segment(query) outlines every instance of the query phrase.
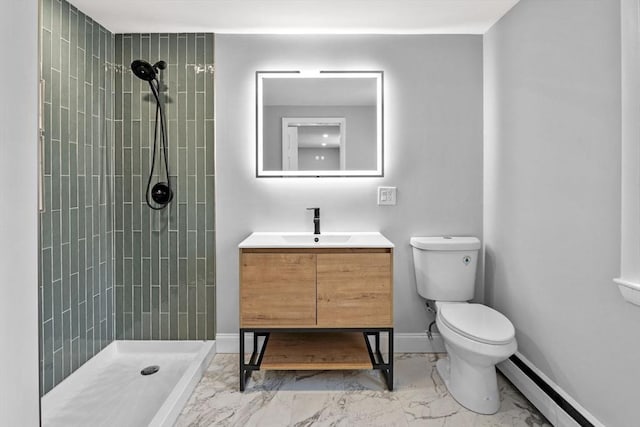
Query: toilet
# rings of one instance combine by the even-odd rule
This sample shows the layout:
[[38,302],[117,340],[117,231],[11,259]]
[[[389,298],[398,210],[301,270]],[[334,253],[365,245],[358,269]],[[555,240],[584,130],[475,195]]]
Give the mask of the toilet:
[[515,353],[517,346],[514,327],[506,317],[497,311],[484,305],[466,302],[473,298],[478,254],[481,244],[476,237],[459,237],[442,236],[438,237],[413,237],[409,240],[412,247],[418,293],[427,300],[435,302],[436,324],[443,338],[448,357],[438,360],[436,367],[450,394],[464,407],[481,414],[494,414],[499,410],[500,402],[495,365]]

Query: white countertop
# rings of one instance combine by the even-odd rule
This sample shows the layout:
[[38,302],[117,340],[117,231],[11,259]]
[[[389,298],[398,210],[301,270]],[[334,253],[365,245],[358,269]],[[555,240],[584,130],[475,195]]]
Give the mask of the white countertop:
[[324,232],[319,235],[315,235],[310,232],[254,232],[241,242],[238,246],[240,248],[393,248],[394,244],[385,237],[380,232]]

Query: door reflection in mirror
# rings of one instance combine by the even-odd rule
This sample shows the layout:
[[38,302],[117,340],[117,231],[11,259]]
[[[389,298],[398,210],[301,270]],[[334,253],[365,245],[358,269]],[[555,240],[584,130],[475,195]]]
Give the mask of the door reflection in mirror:
[[298,118],[282,117],[282,171],[289,171],[346,170],[346,118]]

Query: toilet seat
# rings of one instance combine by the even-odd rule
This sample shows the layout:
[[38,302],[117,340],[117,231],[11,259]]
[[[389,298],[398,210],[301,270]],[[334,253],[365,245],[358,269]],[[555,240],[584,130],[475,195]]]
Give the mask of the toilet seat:
[[465,337],[475,341],[494,345],[507,344],[513,341],[515,337],[515,330],[511,322],[503,315],[497,311],[491,308],[481,304],[455,303],[438,303],[438,316],[443,323],[453,331]]

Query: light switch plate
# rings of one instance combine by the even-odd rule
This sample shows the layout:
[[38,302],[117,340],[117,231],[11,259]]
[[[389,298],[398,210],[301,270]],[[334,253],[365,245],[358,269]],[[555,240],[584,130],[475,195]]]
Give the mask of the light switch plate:
[[396,187],[378,187],[378,205],[396,205]]

